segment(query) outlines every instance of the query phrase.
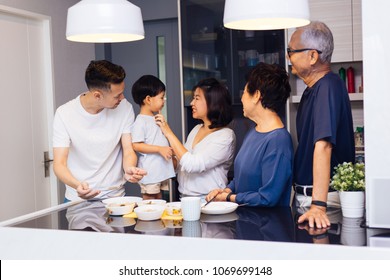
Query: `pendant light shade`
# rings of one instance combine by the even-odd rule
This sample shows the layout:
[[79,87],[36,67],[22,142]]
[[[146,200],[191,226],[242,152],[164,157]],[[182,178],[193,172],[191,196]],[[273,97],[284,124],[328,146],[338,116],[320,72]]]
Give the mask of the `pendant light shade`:
[[242,30],[263,30],[282,29],[303,26],[310,23],[309,16],[309,9],[308,0],[227,0],[225,1],[224,18],[224,25],[226,28]]
[[67,19],[66,38],[71,41],[94,43],[122,42],[140,40],[144,38],[144,29],[141,9],[137,6],[125,0],[83,0],[68,9]]

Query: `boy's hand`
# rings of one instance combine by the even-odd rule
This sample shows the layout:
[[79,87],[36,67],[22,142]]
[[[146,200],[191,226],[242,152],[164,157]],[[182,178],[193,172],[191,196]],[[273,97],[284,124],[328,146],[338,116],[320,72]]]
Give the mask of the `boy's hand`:
[[159,148],[159,152],[161,156],[165,158],[166,161],[167,159],[167,161],[171,159],[173,154],[173,151],[171,147],[167,146],[162,146]]

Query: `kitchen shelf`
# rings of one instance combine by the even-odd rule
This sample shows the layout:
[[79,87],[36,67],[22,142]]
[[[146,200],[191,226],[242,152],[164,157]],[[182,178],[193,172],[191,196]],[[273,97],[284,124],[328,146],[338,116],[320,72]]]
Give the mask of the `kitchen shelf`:
[[[363,93],[350,93],[349,95],[350,101],[363,101]],[[299,103],[301,98],[301,95],[295,95],[291,96],[291,103]]]
[[191,35],[192,42],[193,41],[200,42],[204,42],[213,41],[217,40],[217,33],[202,33],[198,34],[195,34]]
[[201,71],[215,73],[220,73],[220,71],[211,69],[206,67],[207,66],[199,66],[195,67],[188,65],[187,65],[183,63],[183,67],[189,69],[197,71]]

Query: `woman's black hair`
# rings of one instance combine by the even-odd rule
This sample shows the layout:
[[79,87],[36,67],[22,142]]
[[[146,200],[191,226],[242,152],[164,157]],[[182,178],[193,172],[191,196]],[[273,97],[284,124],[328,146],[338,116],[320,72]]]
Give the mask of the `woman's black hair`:
[[200,81],[193,87],[193,93],[198,87],[202,90],[204,94],[207,106],[207,117],[211,122],[210,129],[224,127],[228,125],[232,121],[233,117],[233,112],[231,96],[227,87],[220,82],[214,78],[208,78]]
[[290,95],[291,89],[289,82],[289,78],[287,73],[285,69],[277,64],[273,64],[259,63],[251,70],[247,76],[247,82],[246,86],[247,88],[247,92],[252,96],[258,89],[261,94],[261,103],[263,107],[268,109],[277,113],[281,112],[282,108],[285,106],[286,102]]

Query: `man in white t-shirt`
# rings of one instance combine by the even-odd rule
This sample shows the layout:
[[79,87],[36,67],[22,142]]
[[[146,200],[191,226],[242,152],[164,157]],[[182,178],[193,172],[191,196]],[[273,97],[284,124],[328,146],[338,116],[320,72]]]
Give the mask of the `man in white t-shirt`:
[[89,91],[82,94],[58,108],[54,117],[53,134],[54,171],[56,175],[66,186],[65,201],[70,201],[78,199],[102,199],[110,197],[123,196],[125,191],[123,186],[126,181],[136,183],[146,175],[146,171],[136,167],[137,163],[137,157],[133,149],[130,131],[130,127],[134,121],[134,113],[132,105],[125,99],[124,94],[125,85],[124,80],[126,74],[122,67],[105,60],[91,62],[86,70],[85,79]]

